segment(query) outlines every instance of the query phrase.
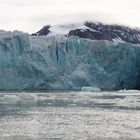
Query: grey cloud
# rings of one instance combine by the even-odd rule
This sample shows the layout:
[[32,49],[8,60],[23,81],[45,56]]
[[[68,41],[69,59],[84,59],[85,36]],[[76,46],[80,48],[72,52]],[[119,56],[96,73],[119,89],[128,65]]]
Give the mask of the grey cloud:
[[3,29],[17,29],[29,32],[34,32],[40,28],[44,25],[49,24],[58,24],[70,22],[81,22],[85,20],[94,20],[103,22],[108,23],[115,23],[127,25],[140,27],[140,1],[138,0],[0,0],[1,5],[0,6],[1,11],[0,14],[0,28]]

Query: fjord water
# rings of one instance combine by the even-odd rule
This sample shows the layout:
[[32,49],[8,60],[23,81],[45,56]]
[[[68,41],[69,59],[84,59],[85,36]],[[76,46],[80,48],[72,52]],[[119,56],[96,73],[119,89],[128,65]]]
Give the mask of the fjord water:
[[79,92],[75,91],[71,92],[64,92],[32,93],[0,93],[0,140],[97,140],[133,140],[140,139],[140,91],[133,91],[121,90],[123,91],[111,92]]

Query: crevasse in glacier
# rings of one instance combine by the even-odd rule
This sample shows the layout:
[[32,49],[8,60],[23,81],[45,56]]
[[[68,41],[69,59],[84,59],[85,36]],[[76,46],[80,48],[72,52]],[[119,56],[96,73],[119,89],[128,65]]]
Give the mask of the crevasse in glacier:
[[140,82],[139,84],[140,76],[140,45],[136,45],[125,43],[121,43],[115,44],[111,42],[103,40],[90,40],[81,38],[81,39],[75,36],[68,37],[62,36],[38,36],[32,37],[28,34],[16,31],[10,32],[0,31],[0,90],[21,90],[60,89],[80,89],[83,87],[97,87],[103,90],[131,89],[140,88]]

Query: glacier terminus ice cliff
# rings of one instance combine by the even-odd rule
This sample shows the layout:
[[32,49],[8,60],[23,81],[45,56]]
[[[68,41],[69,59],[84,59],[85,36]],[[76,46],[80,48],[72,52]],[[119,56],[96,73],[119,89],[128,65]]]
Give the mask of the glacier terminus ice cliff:
[[114,42],[106,40],[93,40],[82,38],[77,37],[79,36],[52,35],[48,36],[30,36],[29,34],[17,31],[9,32],[4,31],[0,31],[0,90],[51,90],[55,89],[66,90],[79,90],[83,87],[96,87],[102,90],[108,90],[131,89],[140,89],[140,44],[133,44],[125,42],[114,43]]

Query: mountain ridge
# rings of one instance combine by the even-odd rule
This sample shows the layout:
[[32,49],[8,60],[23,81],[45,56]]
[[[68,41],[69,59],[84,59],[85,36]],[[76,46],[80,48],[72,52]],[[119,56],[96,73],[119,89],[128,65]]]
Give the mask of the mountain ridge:
[[47,25],[42,28],[42,29],[37,32],[32,34],[32,36],[41,36],[56,35],[58,34],[68,36],[77,36],[80,38],[85,38],[93,40],[107,40],[116,43],[120,42],[121,43],[125,42],[135,44],[140,44],[140,29],[136,28],[131,28],[127,26],[120,25],[114,24],[104,24],[100,22],[97,22],[87,21],[85,22],[80,24],[76,24],[58,25],[53,25],[55,26]]

